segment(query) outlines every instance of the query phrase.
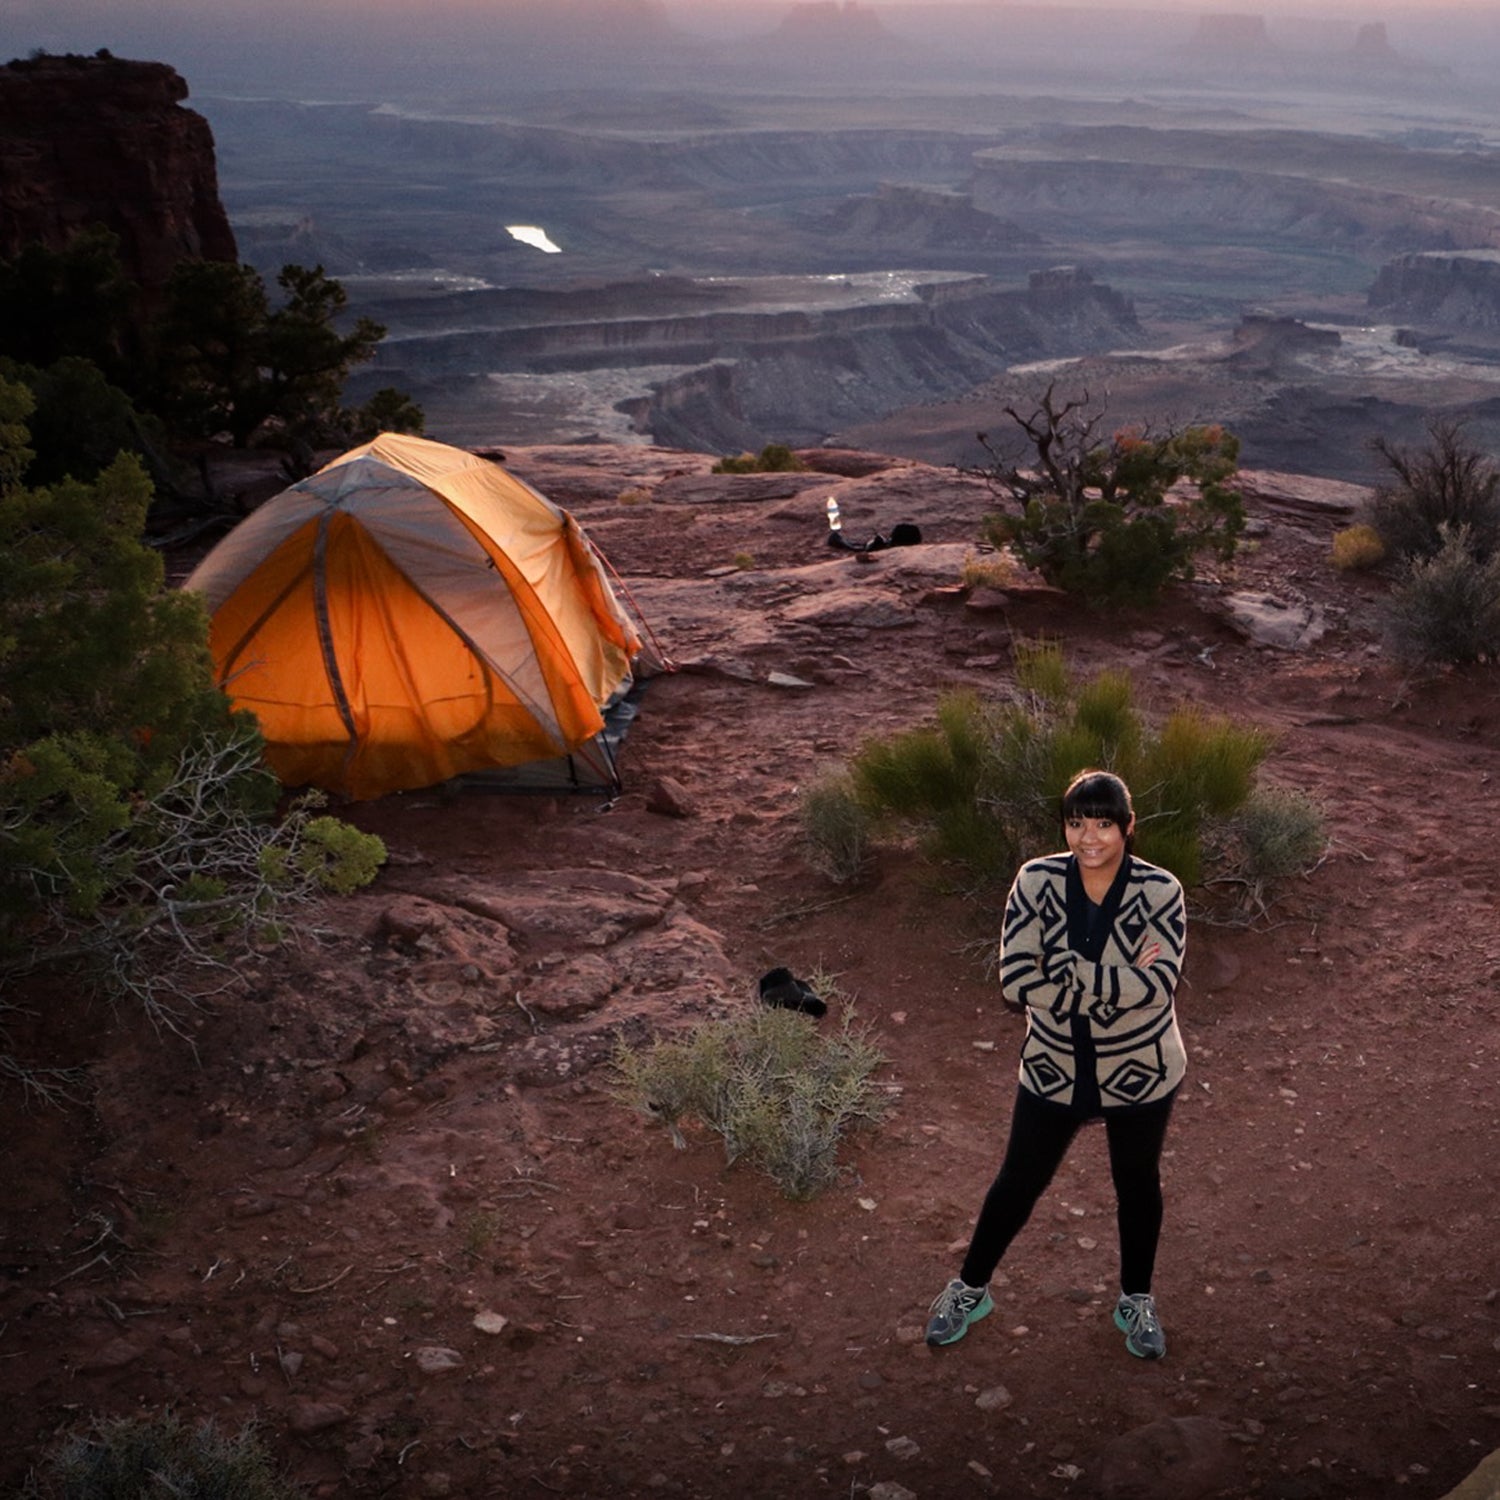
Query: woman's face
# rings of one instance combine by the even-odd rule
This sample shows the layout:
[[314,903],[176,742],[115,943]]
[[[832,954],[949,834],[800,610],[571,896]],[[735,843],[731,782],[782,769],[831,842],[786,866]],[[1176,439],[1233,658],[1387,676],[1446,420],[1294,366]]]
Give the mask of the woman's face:
[[1075,816],[1067,819],[1064,825],[1068,848],[1076,858],[1082,871],[1089,874],[1112,876],[1123,860],[1127,834],[1133,829],[1134,821],[1123,827],[1113,819]]

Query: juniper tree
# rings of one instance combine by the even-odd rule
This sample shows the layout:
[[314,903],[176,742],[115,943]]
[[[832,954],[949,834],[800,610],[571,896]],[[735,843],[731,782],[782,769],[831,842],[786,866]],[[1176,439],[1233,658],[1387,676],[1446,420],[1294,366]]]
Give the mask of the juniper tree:
[[[1030,413],[1015,405],[1003,408],[1016,430],[1010,445],[977,434],[991,462],[976,470],[1009,508],[986,519],[985,534],[994,544],[1007,546],[1051,583],[1096,603],[1150,603],[1170,580],[1192,576],[1195,556],[1207,550],[1224,559],[1232,556],[1244,524],[1243,504],[1230,482],[1238,467],[1239,439],[1219,425],[1200,425],[1160,432],[1131,428],[1109,429],[1104,408],[1084,393],[1076,397],[1062,397],[1050,383]],[[1186,494],[1169,493],[1183,479],[1191,482]]]
[[281,789],[262,763],[260,734],[251,716],[236,713],[215,682],[205,610],[197,596],[165,587],[162,560],[141,541],[151,486],[136,460],[122,454],[89,483],[68,479],[37,489],[19,483],[30,460],[26,425],[33,399],[23,387],[0,379],[0,986],[37,967],[75,967],[115,995],[132,994],[169,1023],[183,965],[221,962],[220,944],[260,932],[283,904],[317,888],[350,888],[371,878],[383,852],[378,842],[301,807],[277,821],[272,816]]

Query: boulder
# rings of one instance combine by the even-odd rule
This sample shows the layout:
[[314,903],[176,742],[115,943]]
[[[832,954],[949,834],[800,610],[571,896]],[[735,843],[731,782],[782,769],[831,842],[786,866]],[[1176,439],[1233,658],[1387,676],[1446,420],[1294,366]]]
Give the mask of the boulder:
[[1227,594],[1222,601],[1228,623],[1255,646],[1290,651],[1306,649],[1321,639],[1327,629],[1322,608],[1316,605],[1284,600],[1268,594],[1245,591]]

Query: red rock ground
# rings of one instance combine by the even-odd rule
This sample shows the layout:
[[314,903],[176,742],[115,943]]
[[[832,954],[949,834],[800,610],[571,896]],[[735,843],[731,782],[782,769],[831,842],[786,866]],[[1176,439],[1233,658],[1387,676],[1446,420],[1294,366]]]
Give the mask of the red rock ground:
[[[0,1096],[12,1156],[0,1254],[0,1473],[12,1485],[54,1436],[90,1416],[166,1407],[235,1427],[250,1417],[309,1491],[326,1496],[1264,1496],[1285,1499],[1443,1495],[1500,1443],[1500,1275],[1495,1246],[1498,702],[1493,671],[1403,675],[1378,645],[1378,579],[1335,573],[1327,558],[1345,494],[1321,509],[1266,478],[1250,502],[1261,533],[1233,568],[1146,612],[1096,614],[1035,588],[977,608],[951,587],[986,500],[954,477],[916,467],[818,482],[705,480],[706,459],[586,447],[515,454],[512,461],[578,514],[624,576],[680,670],[653,683],[627,744],[618,802],[416,793],[348,810],[392,851],[374,888],[318,912],[302,939],[246,967],[245,986],[192,1020],[197,1055],[133,1017],[47,1005],[13,1037],[87,1064],[93,1107],[64,1113]],[[836,887],[810,868],[800,843],[797,790],[872,733],[919,721],[950,687],[1004,688],[1014,636],[1061,639],[1077,671],[1127,666],[1153,710],[1191,701],[1276,731],[1266,775],[1324,799],[1332,837],[1326,859],[1249,927],[1195,923],[1180,1008],[1192,1066],[1168,1145],[1168,1217],[1157,1287],[1171,1349],[1160,1365],[1131,1360],[1108,1316],[1115,1288],[1112,1201],[1099,1132],[1087,1130],[1001,1271],[996,1313],[950,1351],[920,1342],[927,1304],[953,1270],[1004,1138],[1019,1034],[984,969],[995,906],[965,901],[909,850],[888,846],[858,887]],[[609,1093],[610,1040],[753,1004],[757,976],[775,963],[827,975],[878,1036],[896,1109],[885,1126],[849,1141],[847,1182],[797,1205],[697,1134],[683,1152]],[[1222,620],[1229,586],[1321,601],[1332,628],[1304,653],[1255,650]],[[860,563],[823,549],[823,496],[838,492],[853,537],[914,518],[925,544]],[[687,817],[647,807],[660,777],[681,784]],[[769,686],[773,670],[813,684]]]

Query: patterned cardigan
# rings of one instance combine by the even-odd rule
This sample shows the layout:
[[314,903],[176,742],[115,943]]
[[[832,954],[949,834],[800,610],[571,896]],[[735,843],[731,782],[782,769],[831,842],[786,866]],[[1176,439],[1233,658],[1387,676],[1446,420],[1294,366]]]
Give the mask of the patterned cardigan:
[[[1099,1106],[1105,1110],[1158,1101],[1174,1091],[1186,1071],[1186,1054],[1176,1020],[1173,999],[1185,952],[1186,926],[1183,890],[1172,873],[1127,854],[1102,909],[1108,929],[1094,939],[1099,962],[1090,962],[1077,951],[1086,909],[1073,855],[1055,854],[1023,864],[1009,893],[1003,920],[1000,974],[1004,1003],[1027,1016],[1027,1030],[1020,1063],[1020,1084],[1038,1096],[1070,1107],[1093,1089],[1075,1089],[1077,1066],[1092,1053]],[[1161,952],[1148,967],[1135,967],[1135,959],[1155,940]]]

